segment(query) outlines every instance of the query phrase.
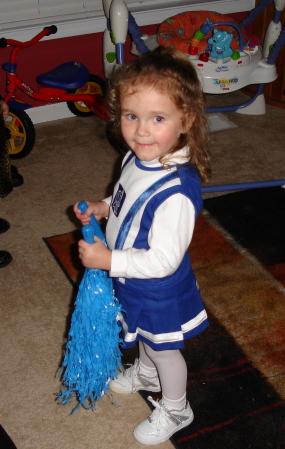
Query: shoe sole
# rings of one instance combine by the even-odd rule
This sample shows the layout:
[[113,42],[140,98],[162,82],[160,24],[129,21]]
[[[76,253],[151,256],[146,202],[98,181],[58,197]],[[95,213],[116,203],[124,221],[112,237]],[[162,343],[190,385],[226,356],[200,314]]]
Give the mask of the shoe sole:
[[187,421],[185,421],[178,426],[179,427],[174,428],[172,432],[166,436],[158,440],[148,441],[143,440],[140,435],[136,435],[136,428],[134,431],[134,436],[137,441],[145,445],[154,445],[162,443],[170,439],[174,434],[175,433],[191,424],[192,423],[194,419],[194,414],[192,410],[192,413]]
[[2,227],[2,231],[0,228],[0,234],[7,232],[10,228],[10,224],[8,222],[4,223],[7,225],[4,227]]
[[8,259],[0,264],[0,269],[5,267],[11,263],[13,259],[12,260],[12,256],[11,255]]
[[145,391],[156,392],[160,392],[161,390],[161,388],[159,387],[151,387],[147,389],[145,388],[139,388],[134,391],[130,390],[126,390],[118,388],[117,387],[112,385],[112,383],[111,382],[109,386],[112,391],[121,394],[130,394],[135,393],[139,391]]

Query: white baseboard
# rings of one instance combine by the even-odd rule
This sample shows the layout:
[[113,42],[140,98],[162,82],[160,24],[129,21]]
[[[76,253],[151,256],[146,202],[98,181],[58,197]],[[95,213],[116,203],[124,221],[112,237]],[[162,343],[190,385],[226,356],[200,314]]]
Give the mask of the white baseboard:
[[56,104],[52,104],[31,108],[25,111],[29,116],[34,124],[42,123],[65,118],[72,117],[76,117],[69,110],[66,103],[60,103]]

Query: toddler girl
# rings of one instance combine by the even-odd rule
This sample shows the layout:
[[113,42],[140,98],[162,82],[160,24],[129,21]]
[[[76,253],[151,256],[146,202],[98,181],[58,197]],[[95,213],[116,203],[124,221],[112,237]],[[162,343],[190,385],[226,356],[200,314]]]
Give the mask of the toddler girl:
[[76,204],[73,209],[83,225],[88,224],[92,213],[99,220],[103,217],[108,217],[106,232],[108,250],[98,237],[92,245],[83,240],[79,241],[79,256],[85,267],[108,270],[114,281],[116,296],[122,305],[123,313],[121,322],[125,349],[139,342],[139,357],[129,369],[118,373],[118,377],[110,382],[111,391],[126,394],[144,390],[155,392],[162,391],[162,399],[156,402],[149,398],[155,408],[152,414],[135,428],[134,435],[139,442],[149,445],[161,443],[192,422],[194,416],[186,397],[187,366],[180,350],[184,345],[184,340],[194,337],[209,325],[187,251],[193,232],[194,224],[202,205],[199,175],[205,181],[209,174],[209,157],[205,148],[206,136],[206,120],[204,116],[204,96],[195,70],[189,61],[179,52],[170,48],[160,48],[120,67],[111,80],[106,102],[107,111],[113,123],[117,139],[123,139],[130,150],[123,160],[121,174],[112,196],[99,202],[89,202],[86,214],[81,214]]

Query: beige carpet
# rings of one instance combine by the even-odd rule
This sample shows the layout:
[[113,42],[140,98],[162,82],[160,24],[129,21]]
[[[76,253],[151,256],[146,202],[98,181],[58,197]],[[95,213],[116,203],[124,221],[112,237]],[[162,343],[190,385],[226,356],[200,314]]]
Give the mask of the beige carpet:
[[[62,356],[67,321],[74,298],[71,285],[51,255],[42,238],[71,231],[78,225],[72,216],[71,207],[75,201],[86,199],[100,199],[106,195],[106,187],[110,188],[121,158],[106,141],[103,123],[95,117],[84,119],[75,117],[36,126],[37,135],[35,148],[27,158],[13,162],[23,176],[26,183],[1,200],[1,216],[10,222],[12,228],[5,234],[1,234],[0,248],[10,250],[14,262],[0,271],[1,293],[0,361],[1,365],[1,423],[15,443],[18,449],[138,449],[144,447],[133,438],[132,431],[136,424],[149,414],[149,408],[139,395],[116,397],[119,407],[112,405],[106,395],[100,402],[96,412],[81,410],[70,417],[72,406],[60,406],[55,403],[53,393],[59,390],[60,384],[55,375]],[[285,137],[285,110],[270,107],[264,116],[248,116],[232,113],[225,115],[239,127],[212,134],[213,184],[266,180],[284,177],[285,157],[284,147]],[[218,305],[211,304],[210,295],[206,295],[210,307],[235,336],[236,317],[227,313],[227,301]],[[165,449],[173,447],[169,441],[156,447]],[[242,94],[234,94],[234,98],[243,99]],[[241,317],[239,324],[241,328],[245,325]],[[245,338],[243,348],[247,352]],[[254,362],[254,353],[249,352]],[[228,95],[226,101],[232,100]]]

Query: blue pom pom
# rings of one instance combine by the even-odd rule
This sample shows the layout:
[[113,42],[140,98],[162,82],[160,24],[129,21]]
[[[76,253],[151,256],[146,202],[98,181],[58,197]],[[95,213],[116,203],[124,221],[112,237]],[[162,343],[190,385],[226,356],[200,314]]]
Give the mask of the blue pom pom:
[[95,409],[96,403],[108,390],[110,380],[116,377],[117,370],[121,365],[121,353],[119,347],[121,341],[119,336],[120,328],[117,322],[117,318],[121,311],[121,307],[113,293],[113,284],[106,271],[91,269],[86,269],[80,285],[71,322],[71,327],[69,332],[65,355],[60,372],[63,384],[61,391],[57,396],[57,400],[61,404],[69,403],[74,396],[77,400],[78,404],[74,411],[81,405],[87,408]]
[[[108,390],[110,380],[116,377],[118,369],[122,364],[119,346],[122,342],[120,338],[120,328],[116,321],[121,311],[121,306],[114,295],[113,282],[106,271],[94,269],[86,269],[82,280],[80,284],[67,341],[64,359],[59,374],[62,379],[62,384],[61,392],[57,394],[57,401],[61,404],[69,403],[75,396],[78,402],[72,413],[76,411],[81,405],[88,409],[95,409],[96,403]],[[99,225],[93,216],[93,226],[98,236]],[[80,203],[86,210],[87,203]]]

